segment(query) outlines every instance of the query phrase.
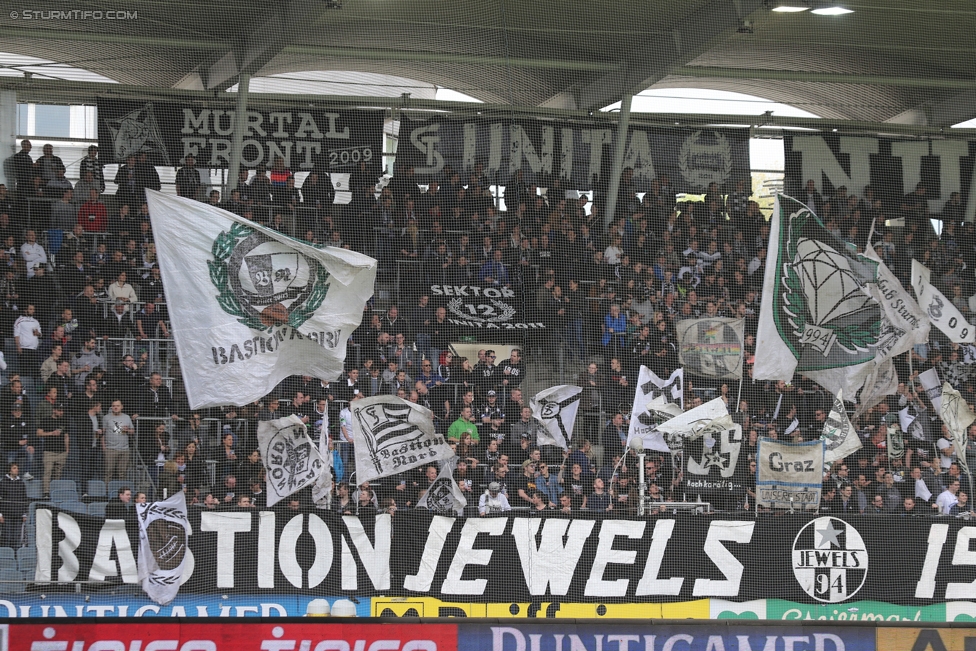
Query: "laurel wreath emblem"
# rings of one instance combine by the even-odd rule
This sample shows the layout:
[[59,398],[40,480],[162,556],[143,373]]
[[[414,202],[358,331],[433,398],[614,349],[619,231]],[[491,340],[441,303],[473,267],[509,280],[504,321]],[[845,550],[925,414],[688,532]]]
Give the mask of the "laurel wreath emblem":
[[491,299],[490,303],[500,310],[501,313],[491,317],[484,317],[467,315],[461,310],[464,303],[460,297],[450,300],[447,306],[448,310],[458,316],[467,320],[476,320],[482,322],[496,323],[509,321],[518,312],[515,308],[504,302],[499,300]]
[[[222,232],[215,238],[211,252],[213,260],[207,262],[211,281],[218,291],[217,303],[226,313],[237,318],[238,322],[253,330],[271,332],[276,325],[265,325],[257,315],[249,314],[244,308],[230,285],[227,263],[238,243],[252,234],[255,230],[235,222],[229,231]],[[290,311],[287,324],[291,327],[298,328],[320,308],[329,291],[328,273],[317,261],[309,260],[311,268],[315,270],[315,276],[313,288],[307,300]]]

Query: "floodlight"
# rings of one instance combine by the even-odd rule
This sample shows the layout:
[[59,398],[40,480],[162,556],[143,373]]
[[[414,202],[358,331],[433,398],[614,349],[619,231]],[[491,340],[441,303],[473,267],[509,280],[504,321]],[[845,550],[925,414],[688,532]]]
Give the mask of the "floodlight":
[[828,16],[844,15],[845,14],[853,13],[853,11],[844,7],[835,5],[830,5],[812,10],[813,14]]

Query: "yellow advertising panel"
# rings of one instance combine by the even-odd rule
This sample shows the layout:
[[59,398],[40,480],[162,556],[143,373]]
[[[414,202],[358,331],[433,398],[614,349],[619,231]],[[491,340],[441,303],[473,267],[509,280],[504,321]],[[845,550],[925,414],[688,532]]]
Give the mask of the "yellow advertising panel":
[[876,648],[885,651],[969,651],[976,648],[976,628],[878,628]]
[[709,600],[660,604],[652,603],[628,604],[572,603],[547,601],[528,603],[477,603],[449,602],[427,597],[377,597],[372,599],[371,612],[374,617],[477,617],[510,618],[657,619],[663,618],[684,619],[709,619]]

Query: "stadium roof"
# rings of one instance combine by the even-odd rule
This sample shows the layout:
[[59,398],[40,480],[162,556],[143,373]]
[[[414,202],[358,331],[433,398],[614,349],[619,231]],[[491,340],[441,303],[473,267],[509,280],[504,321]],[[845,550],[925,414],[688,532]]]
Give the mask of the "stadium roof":
[[[92,0],[83,9],[105,12],[102,19],[77,15],[78,3],[55,0],[31,18],[5,16],[0,28],[4,51],[77,67],[118,82],[114,92],[126,92],[125,86],[221,92],[236,84],[238,71],[261,77],[323,71],[367,72],[394,76],[398,88],[420,81],[417,96],[428,97],[430,87],[446,87],[490,103],[581,111],[595,110],[645,88],[692,87],[738,91],[797,106],[827,118],[943,128],[976,117],[976,9],[971,0],[859,0],[843,3],[855,13],[839,16],[770,12],[771,0],[613,0],[521,2],[506,0],[343,0],[339,11],[332,0],[179,0],[114,3]],[[30,81],[0,75],[0,88],[16,88],[25,101],[44,101],[80,89],[81,80],[64,86],[40,77]],[[107,19],[107,11],[127,10],[126,20]]]

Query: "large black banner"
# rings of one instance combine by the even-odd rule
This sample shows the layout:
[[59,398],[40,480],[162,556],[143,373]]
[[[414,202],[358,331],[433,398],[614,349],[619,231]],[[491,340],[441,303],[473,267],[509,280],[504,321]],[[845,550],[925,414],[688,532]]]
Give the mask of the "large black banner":
[[526,307],[527,298],[521,288],[504,285],[491,286],[477,285],[447,285],[435,284],[429,286],[429,294],[432,308],[444,307],[446,311],[446,318],[454,334],[482,338],[489,335],[508,334],[546,328],[546,324],[539,319],[528,318]]
[[[403,119],[399,130],[398,162],[411,164],[421,179],[435,177],[448,165],[462,174],[462,181],[480,163],[489,182],[507,185],[520,169],[527,182],[544,182],[549,178],[560,178],[565,189],[588,190],[606,185],[609,179],[617,129],[613,124],[589,125],[563,120],[522,119],[510,120],[469,116],[465,117],[436,117],[425,120]],[[675,192],[703,193],[712,181],[728,191],[734,190],[736,181],[750,179],[749,129],[701,129],[636,127],[629,130],[623,166],[632,168],[635,191],[647,190],[651,180],[668,177]]]
[[967,219],[972,219],[976,203],[969,205],[968,197],[976,171],[976,141],[950,140],[904,140],[863,136],[829,135],[784,135],[785,161],[785,187],[787,194],[802,199],[806,182],[813,179],[819,192],[827,197],[832,196],[837,187],[846,186],[848,193],[862,197],[866,185],[874,187],[876,197],[896,200],[914,191],[918,183],[924,183],[930,213],[939,214],[953,192],[960,192]]
[[[333,172],[352,172],[364,160],[370,172],[377,175],[381,172],[384,112],[364,110],[297,109],[285,107],[279,110],[248,110],[242,153],[242,167],[251,168],[263,163],[270,169],[275,157],[283,157],[286,167],[294,171],[317,169]],[[128,155],[146,151],[152,164],[164,166],[180,166],[187,155],[194,155],[199,168],[223,168],[228,166],[235,121],[235,108],[214,108],[159,102],[145,102],[100,98],[97,103],[99,148],[104,162],[124,162]]]
[[[248,592],[408,596],[430,596],[447,600],[482,601],[665,602],[714,597],[739,601],[765,598],[812,604],[870,600],[917,606],[973,597],[976,565],[969,550],[976,531],[964,520],[917,517],[814,517],[781,514],[757,519],[724,515],[669,515],[645,520],[601,519],[582,512],[571,517],[520,517],[451,518],[414,511],[363,519],[317,510],[311,512],[191,509],[190,569],[180,593]],[[135,551],[121,521],[105,521],[51,509],[37,509],[37,581],[69,583],[90,580],[136,582]]]

